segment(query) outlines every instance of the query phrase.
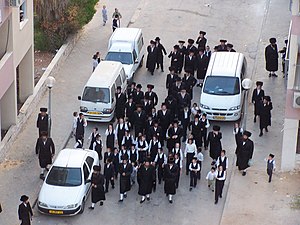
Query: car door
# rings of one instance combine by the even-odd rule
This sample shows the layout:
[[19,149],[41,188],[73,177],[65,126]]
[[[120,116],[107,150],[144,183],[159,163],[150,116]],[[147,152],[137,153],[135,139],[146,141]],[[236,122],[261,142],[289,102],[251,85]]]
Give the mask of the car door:
[[84,191],[86,197],[89,191],[91,186],[91,182],[85,182],[88,181],[90,178],[91,180],[91,170],[86,162],[85,162],[83,166],[83,171],[84,179],[85,183],[84,181],[85,186],[84,188],[85,190]]

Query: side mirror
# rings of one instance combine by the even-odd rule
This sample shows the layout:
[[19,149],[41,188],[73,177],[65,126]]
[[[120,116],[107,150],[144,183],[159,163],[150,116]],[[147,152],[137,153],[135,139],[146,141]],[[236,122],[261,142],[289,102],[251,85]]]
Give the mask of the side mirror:
[[81,96],[78,96],[78,100],[81,100]]

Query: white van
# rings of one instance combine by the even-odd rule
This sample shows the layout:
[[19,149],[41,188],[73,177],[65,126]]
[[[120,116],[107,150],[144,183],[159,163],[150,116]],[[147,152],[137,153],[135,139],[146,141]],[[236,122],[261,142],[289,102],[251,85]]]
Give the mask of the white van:
[[116,101],[115,96],[117,86],[121,86],[122,92],[124,92],[127,88],[127,82],[126,77],[123,66],[120,62],[108,61],[101,61],[89,79],[84,87],[83,91],[82,96],[78,96],[79,101],[81,99],[80,110],[85,116],[88,121],[101,122],[108,122],[112,120],[114,116],[115,105]]
[[108,52],[105,58],[105,60],[121,62],[123,64],[126,76],[128,81],[131,82],[135,73],[138,68],[142,66],[145,52],[144,47],[144,42],[142,32],[142,30],[138,28],[117,28],[110,37],[108,47]]
[[231,121],[235,121],[239,119],[241,115],[241,109],[243,104],[244,98],[244,92],[242,88],[242,80],[245,78],[247,65],[246,60],[243,54],[234,52],[216,52],[212,54],[207,71],[202,90],[200,100],[200,107],[201,111],[206,113],[208,119],[212,120]]

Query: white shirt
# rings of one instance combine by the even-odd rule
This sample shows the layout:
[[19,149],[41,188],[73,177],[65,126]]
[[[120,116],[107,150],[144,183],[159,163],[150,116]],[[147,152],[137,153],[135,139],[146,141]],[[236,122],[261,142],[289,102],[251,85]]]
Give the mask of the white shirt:
[[[209,120],[207,119],[206,118],[206,122],[205,128],[209,128],[210,126]],[[204,122],[205,120],[205,119],[201,118],[201,121]]]
[[202,153],[200,151],[197,155],[197,160],[201,162],[204,160],[204,157]]
[[194,156],[198,156],[196,155],[197,153],[197,148],[195,144],[196,143],[191,143],[193,144],[187,144],[185,148],[185,153],[184,154],[186,158],[187,154],[188,153],[194,153]]
[[216,164],[218,168],[218,166],[219,166],[221,162],[218,160],[221,158],[222,163],[225,159],[225,157],[226,157],[226,169],[228,169],[228,157],[225,156],[221,157],[223,156],[221,156],[217,158]]
[[158,162],[159,158],[162,158],[163,156],[164,160],[164,164],[167,164],[167,158],[165,154],[163,153],[158,153],[155,158],[154,161],[156,164]]
[[233,133],[234,135],[239,133],[239,129],[241,134],[242,132],[243,134],[243,129],[241,128],[234,128]]
[[222,177],[217,178],[219,177],[217,177],[219,173],[221,177],[221,175],[222,171],[217,171],[216,170],[215,177],[216,179],[222,181],[220,180],[225,180],[226,178],[226,171],[223,171],[224,172]]
[[[197,172],[200,171],[200,167],[199,163],[190,163],[189,168],[190,171],[192,171],[196,170]],[[193,169],[192,166],[194,167],[197,166],[196,169]]]
[[[270,160],[271,162],[272,164],[273,162],[273,170],[276,169],[276,164],[274,159]],[[265,162],[269,162],[268,161],[267,157],[266,159],[264,159]]]
[[213,181],[215,179],[216,175],[215,176],[216,172],[213,172],[209,171],[206,177],[206,180],[210,180]]
[[174,148],[173,147],[172,152],[174,155],[179,153],[181,159],[183,159],[183,153],[181,149],[180,148],[176,149],[178,148]]

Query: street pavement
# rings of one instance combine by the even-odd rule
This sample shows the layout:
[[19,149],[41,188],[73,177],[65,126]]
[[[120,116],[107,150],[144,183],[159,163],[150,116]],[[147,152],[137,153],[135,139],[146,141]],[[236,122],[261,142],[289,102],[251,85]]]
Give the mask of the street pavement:
[[[92,71],[92,55],[99,50],[104,58],[111,30],[110,22],[103,28],[100,10],[103,4],[107,4],[110,15],[115,7],[118,7],[123,17],[121,23],[124,27],[132,19],[129,27],[138,27],[143,29],[145,45],[158,35],[169,53],[179,39],[197,38],[199,30],[206,30],[208,42],[212,49],[220,38],[226,38],[236,50],[245,54],[248,62],[248,76],[254,81],[263,80],[266,93],[271,95],[274,107],[271,127],[269,133],[260,138],[257,123],[253,125],[252,116],[253,110],[249,104],[248,129],[254,133],[251,138],[255,141],[254,166],[249,171],[246,177],[242,177],[235,168],[234,154],[235,146],[234,137],[232,133],[233,123],[212,122],[211,126],[218,123],[223,133],[222,145],[229,155],[229,175],[225,184],[224,194],[218,205],[214,205],[214,194],[208,190],[204,177],[209,170],[211,161],[207,151],[203,152],[205,158],[202,173],[202,179],[196,189],[189,192],[189,178],[183,173],[181,177],[178,192],[174,198],[174,202],[171,206],[163,193],[163,185],[159,185],[150,202],[140,205],[136,184],[122,204],[118,203],[118,181],[116,189],[109,192],[103,207],[97,206],[93,212],[88,209],[81,215],[73,217],[52,217],[39,214],[35,207],[33,224],[52,225],[105,223],[106,224],[121,224],[125,221],[129,224],[141,223],[146,224],[267,224],[282,224],[284,216],[291,218],[287,225],[299,224],[295,216],[296,212],[289,210],[288,201],[283,199],[286,194],[284,189],[279,193],[277,186],[282,186],[285,179],[281,179],[281,174],[275,175],[273,183],[268,184],[263,159],[271,152],[276,153],[277,167],[280,168],[280,158],[284,109],[285,80],[281,77],[269,79],[264,67],[264,48],[271,36],[277,37],[279,48],[283,47],[284,39],[288,33],[290,15],[288,11],[288,0],[251,0],[247,1],[233,0],[220,1],[166,0],[146,0],[122,2],[115,0],[101,2],[97,7],[98,11],[91,22],[83,29],[80,39],[67,59],[55,76],[57,82],[53,90],[53,123],[52,136],[59,152],[70,132],[72,121],[72,111],[78,111],[79,105],[77,98]],[[0,224],[10,225],[17,224],[17,208],[19,197],[24,193],[30,196],[32,204],[37,196],[42,183],[39,177],[38,160],[34,152],[37,131],[35,124],[38,107],[35,114],[31,115],[27,123],[7,155],[4,163],[0,164],[0,193],[4,193],[0,199],[4,210],[0,217]],[[147,83],[153,83],[160,99],[159,106],[166,96],[165,81],[169,60],[165,57],[165,72],[155,71],[154,76],[150,75],[145,68],[141,68],[136,75],[135,81],[142,84],[145,89]],[[103,137],[107,124],[89,123],[86,132],[86,138],[94,126],[98,127]],[[194,102],[199,103],[200,88],[194,87]],[[47,106],[47,93],[38,106]],[[71,148],[76,142],[71,138],[66,145]],[[289,196],[295,189],[288,188]],[[271,207],[281,203],[283,207]],[[276,220],[267,217],[271,214]]]

